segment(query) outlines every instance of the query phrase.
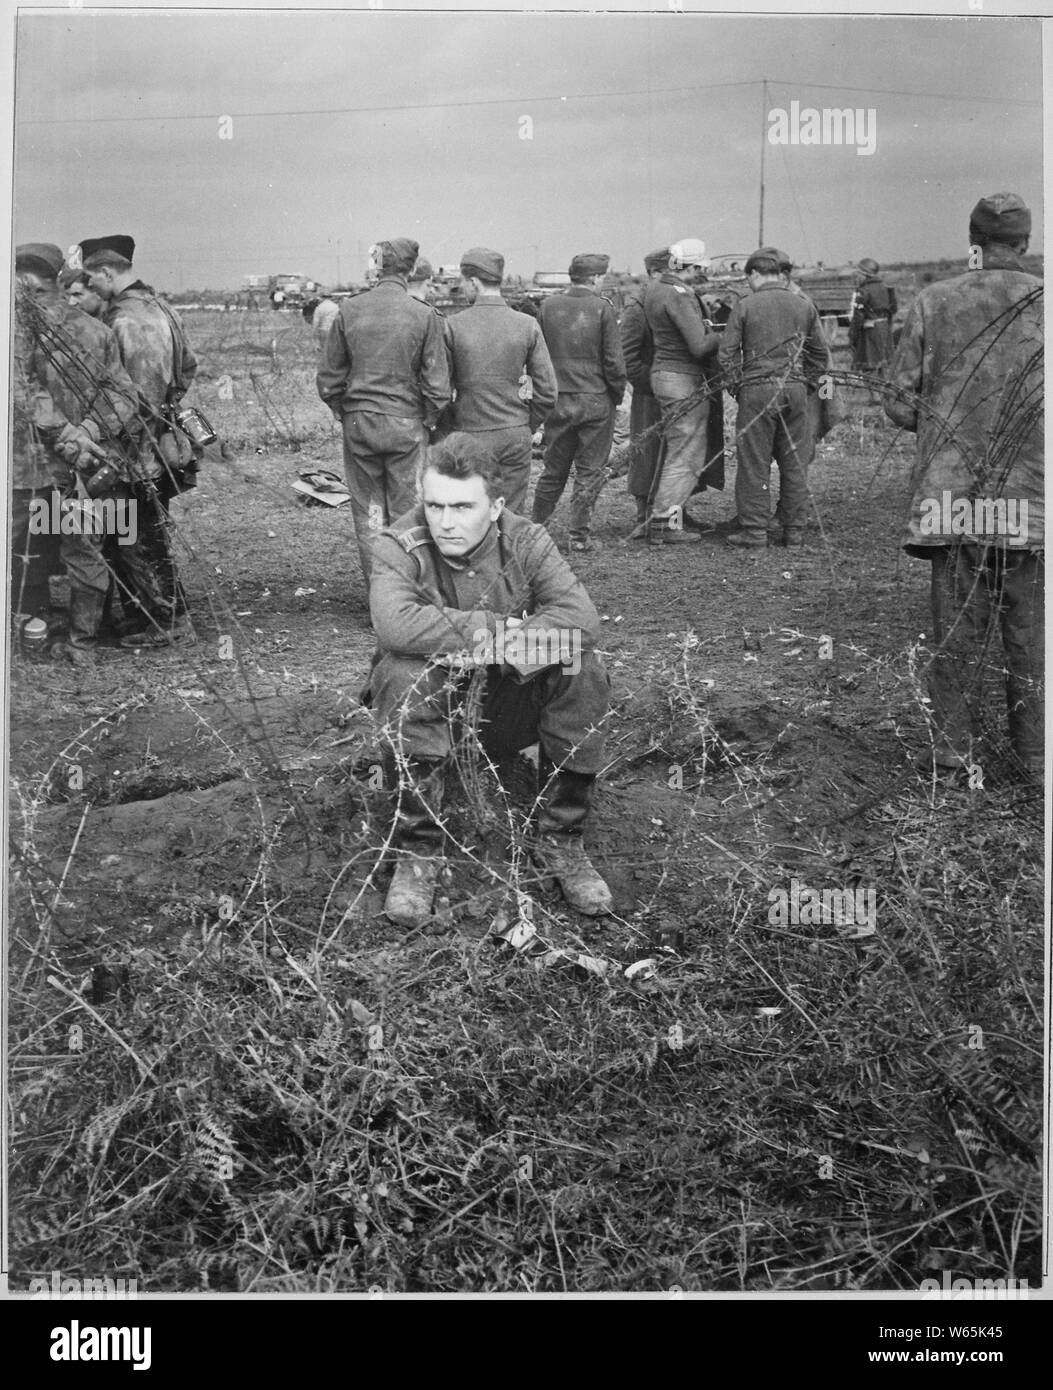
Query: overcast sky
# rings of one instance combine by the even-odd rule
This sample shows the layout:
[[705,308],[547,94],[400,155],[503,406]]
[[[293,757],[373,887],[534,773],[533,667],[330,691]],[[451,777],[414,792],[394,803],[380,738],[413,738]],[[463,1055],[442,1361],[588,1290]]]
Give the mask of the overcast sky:
[[1037,21],[974,18],[729,18],[658,11],[648,15],[397,14],[381,8],[353,13],[113,13],[66,10],[20,17],[16,35],[14,241],[48,240],[65,247],[85,237],[125,231],[138,241],[137,270],[161,289],[240,287],[246,274],[301,271],[327,282],[361,278],[370,241],[410,234],[434,263],[454,263],[470,244],[503,250],[512,273],[565,267],[575,251],[606,250],[617,268],[641,269],[643,253],[678,236],[701,236],[711,253],[751,250],[757,243],[760,154],[769,111],[825,107],[873,112],[874,154],[860,156],[854,147],[767,143],[765,237],[801,263],[915,259],[964,255],[968,212],[979,196],[1006,189],[1022,193],[1036,214],[1032,248],[1041,252],[1041,37]]

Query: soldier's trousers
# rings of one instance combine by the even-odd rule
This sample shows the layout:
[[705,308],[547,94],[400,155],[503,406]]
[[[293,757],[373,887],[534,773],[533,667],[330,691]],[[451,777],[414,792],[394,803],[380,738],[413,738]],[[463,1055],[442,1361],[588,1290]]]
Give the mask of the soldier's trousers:
[[807,520],[808,504],[807,472],[814,448],[814,437],[808,415],[808,390],[803,383],[781,383],[775,380],[743,384],[739,392],[736,430],[737,466],[735,495],[737,516],[743,529],[766,532],[771,520],[770,472],[773,459],[780,471],[779,519],[786,528],[803,528]]
[[527,425],[484,431],[472,431],[473,435],[491,452],[500,469],[501,486],[506,508],[513,513],[525,515],[529,488],[532,447],[532,433]]
[[575,474],[570,509],[570,534],[584,539],[588,534],[593,507],[604,482],[613,439],[615,408],[609,395],[605,392],[562,394],[544,426],[545,455],[543,471],[535,490],[532,519],[542,524],[550,518],[565,488],[573,465]]
[[[1044,752],[1044,557],[1041,553],[959,543],[932,550],[931,598],[935,652],[927,680],[937,732],[935,755],[937,762],[953,765],[976,755],[971,752],[980,734],[984,673],[993,663],[1004,671],[1010,739],[1016,756],[1032,771],[1042,771]],[[1002,657],[999,661],[996,634],[1001,628]]]
[[177,618],[187,610],[172,551],[171,526],[165,495],[157,489],[164,484],[119,484],[112,490],[114,496],[126,500],[132,519],[132,538],[128,544],[119,544],[113,536],[106,539],[105,554],[114,578],[116,591],[128,616],[143,623],[148,630],[170,629]]
[[667,518],[688,502],[708,461],[708,419],[711,403],[703,375],[665,371],[651,371],[651,385],[661,412],[665,449],[661,472],[651,504],[651,515],[657,518]]
[[659,427],[661,420],[661,407],[653,394],[642,389],[633,389],[630,409],[630,458],[627,479],[627,490],[630,496],[646,500],[650,494],[658,461],[661,442]]
[[46,618],[50,608],[49,576],[60,568],[60,537],[49,533],[30,534],[30,521],[35,500],[42,502],[50,508],[52,489],[29,489],[15,488],[11,494],[12,517],[10,549],[11,611],[30,617]]
[[[594,776],[604,765],[604,722],[610,703],[610,680],[601,660],[594,652],[580,653],[580,668],[575,675],[560,665],[547,668],[522,683],[498,666],[487,667],[479,731],[481,744],[494,761],[538,742],[545,757],[557,767]],[[450,753],[471,677],[459,676],[424,659],[383,652],[372,670],[371,685],[373,709],[397,736],[408,758],[441,759]]]
[[421,420],[409,417],[383,415],[376,412],[354,411],[343,416],[343,444],[345,469],[363,577],[368,584],[371,571],[373,540],[378,532],[416,505],[418,475],[426,458],[427,433]]

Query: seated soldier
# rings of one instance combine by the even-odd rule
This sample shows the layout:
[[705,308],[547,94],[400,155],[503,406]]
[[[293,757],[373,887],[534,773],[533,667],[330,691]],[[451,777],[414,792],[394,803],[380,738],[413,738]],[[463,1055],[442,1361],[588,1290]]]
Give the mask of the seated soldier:
[[539,807],[534,859],[545,874],[556,879],[571,906],[590,916],[612,911],[610,890],[587,858],[582,840],[595,778],[604,761],[603,723],[609,707],[610,679],[593,649],[599,630],[598,614],[583,586],[560,555],[545,528],[504,510],[497,463],[479,437],[457,432],[429,452],[421,480],[422,503],[377,535],[370,589],[371,615],[378,642],[370,684],[372,703],[405,760],[395,834],[398,862],[384,908],[388,918],[400,926],[415,927],[427,920],[442,862],[443,832],[440,821],[445,769],[453,744],[452,725],[475,670],[486,668],[478,737],[488,756],[496,759],[539,742]]

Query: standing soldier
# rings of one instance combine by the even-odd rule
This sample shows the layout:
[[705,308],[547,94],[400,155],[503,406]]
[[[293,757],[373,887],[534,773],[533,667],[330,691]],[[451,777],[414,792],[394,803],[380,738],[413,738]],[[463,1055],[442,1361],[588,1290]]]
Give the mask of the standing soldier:
[[342,425],[345,467],[363,576],[369,582],[372,544],[378,532],[416,505],[416,475],[426,456],[428,436],[451,397],[448,366],[440,318],[434,310],[407,293],[408,280],[417,262],[419,243],[407,238],[396,238],[375,245],[370,258],[379,278],[374,288],[343,303],[329,336],[317,376],[317,391]]
[[576,254],[569,267],[570,288],[543,301],[539,320],[556,373],[559,394],[556,406],[546,422],[544,468],[534,493],[533,521],[547,523],[562,494],[573,466],[576,473],[570,511],[570,543],[573,550],[587,552],[592,548],[589,533],[592,509],[603,484],[613,439],[615,412],[626,386],[625,366],[615,313],[610,304],[600,296],[599,286],[607,272],[610,257],[602,254]]
[[330,296],[323,296],[311,302],[304,312],[304,316],[313,331],[317,353],[320,360],[324,353],[330,329],[339,315],[339,306]]
[[135,649],[166,646],[192,634],[172,548],[169,507],[172,498],[190,484],[184,481],[194,458],[186,436],[173,428],[170,416],[196,375],[197,363],[177,314],[137,277],[132,266],[135,244],[131,236],[116,235],[80,242],[82,268],[89,274],[89,288],[105,302],[104,321],[115,332],[125,369],[137,388],[143,427],[137,458],[131,464],[139,533],[137,546],[122,559],[129,566],[123,578],[134,597],[140,629],[122,638],[120,645]]
[[452,386],[455,392],[453,415],[456,431],[485,436],[481,441],[499,469],[506,510],[519,514],[525,511],[530,475],[532,435],[551,413],[557,397],[556,377],[542,331],[530,316],[514,313],[501,294],[504,259],[498,252],[478,247],[467,251],[461,259],[461,291],[470,307],[444,321],[450,360]]
[[[12,604],[24,617],[47,620],[50,605],[48,571],[56,557],[65,565],[70,585],[68,637],[52,651],[61,651],[77,664],[92,660],[111,580],[103,549],[103,530],[95,524],[85,479],[91,479],[91,497],[101,501],[116,495],[99,470],[112,468],[107,459],[123,432],[137,422],[137,394],[122,365],[116,337],[106,326],[64,303],[57,280],[64,256],[56,245],[32,243],[16,247],[15,271],[19,279],[15,336],[12,525]],[[44,529],[35,520],[45,516],[50,520]]]
[[808,407],[809,392],[818,391],[821,377],[829,367],[829,353],[816,306],[804,296],[791,293],[780,266],[789,259],[774,248],[763,248],[750,256],[745,267],[752,293],[735,302],[718,355],[727,390],[738,399],[737,436],[736,512],[740,529],[726,537],[727,545],[762,549],[767,546],[771,515],[769,483],[772,460],[778,464],[780,476],[779,512],[784,527],[782,539],[788,547],[802,544],[808,501],[807,470],[815,447]]
[[879,278],[879,264],[871,258],[863,258],[857,265],[856,289],[853,297],[849,336],[853,352],[853,362],[856,369],[866,374],[884,377],[893,352],[892,323],[898,308],[895,291]]
[[979,200],[970,217],[971,271],[925,287],[911,305],[891,369],[884,410],[898,424],[918,435],[906,551],[931,560],[932,631],[936,649],[928,674],[936,743],[924,762],[938,774],[953,776],[972,762],[980,732],[984,676],[1001,632],[1011,744],[1024,776],[1041,786],[1044,766],[1044,466],[1043,293],[1041,281],[1021,266],[1031,231],[1031,213],[1019,196],[1004,192]]
[[709,423],[714,394],[719,392],[715,370],[720,334],[710,331],[694,287],[702,283],[708,263],[703,241],[691,237],[670,246],[669,268],[647,287],[643,304],[655,344],[650,383],[661,410],[663,430],[663,454],[659,476],[653,491],[648,522],[648,538],[651,544],[698,542],[698,530],[684,528],[684,506],[708,471],[723,467],[723,439],[714,451]]
[[[650,374],[654,350],[653,336],[647,321],[644,305],[646,286],[627,300],[620,322],[620,331],[628,381],[631,388],[629,462],[626,490],[634,500],[636,511],[636,526],[627,539],[645,539],[648,503],[659,458],[661,411],[651,387]],[[667,246],[644,256],[644,264],[649,280],[656,280],[668,268],[669,250]]]

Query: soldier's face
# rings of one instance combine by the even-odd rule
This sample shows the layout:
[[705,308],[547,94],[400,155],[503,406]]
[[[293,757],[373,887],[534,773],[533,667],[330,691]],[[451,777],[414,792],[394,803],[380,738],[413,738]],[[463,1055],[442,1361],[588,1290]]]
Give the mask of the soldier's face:
[[101,313],[103,306],[103,301],[90,287],[82,283],[78,282],[68,287],[67,298],[69,304],[92,316],[97,316]]
[[503,497],[490,501],[483,478],[477,476],[461,479],[447,477],[432,469],[426,469],[422,479],[422,495],[428,527],[438,548],[443,555],[459,557],[471,552],[484,538],[504,507]]
[[111,267],[106,266],[95,270],[88,270],[89,284],[90,290],[101,300],[106,301],[113,297],[115,292],[114,279],[114,272]]

